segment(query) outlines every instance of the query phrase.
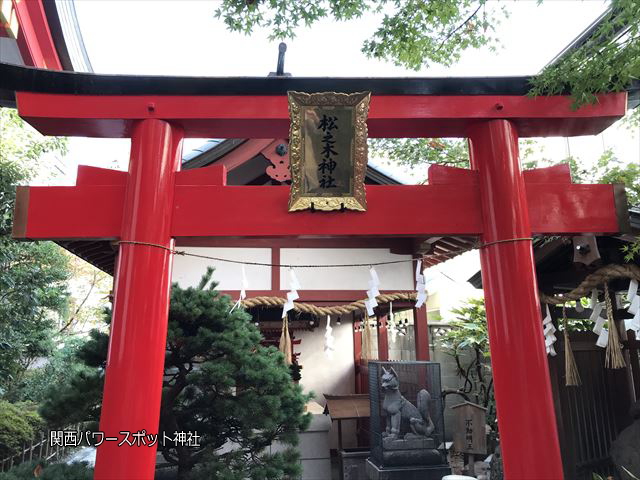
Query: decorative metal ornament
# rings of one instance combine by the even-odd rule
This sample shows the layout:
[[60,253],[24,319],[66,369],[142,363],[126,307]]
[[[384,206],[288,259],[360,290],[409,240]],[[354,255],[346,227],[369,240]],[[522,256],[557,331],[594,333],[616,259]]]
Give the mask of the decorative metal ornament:
[[345,210],[366,211],[366,201],[364,184],[367,162],[367,121],[370,99],[370,92],[365,92],[350,94],[328,92],[311,94],[296,92],[288,92],[290,120],[289,154],[292,178],[289,205],[289,212],[309,209],[326,211]]

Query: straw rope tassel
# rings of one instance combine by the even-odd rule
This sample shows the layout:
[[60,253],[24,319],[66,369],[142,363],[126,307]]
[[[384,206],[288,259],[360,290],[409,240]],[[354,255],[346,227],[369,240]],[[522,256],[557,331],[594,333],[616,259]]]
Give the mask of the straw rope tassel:
[[292,365],[292,348],[291,339],[288,328],[288,316],[285,314],[283,317],[282,331],[279,344],[279,350],[284,354],[285,358],[285,365]]
[[614,318],[611,300],[607,283],[605,283],[604,288],[606,308],[609,331],[608,343],[607,344],[605,356],[605,367],[613,369],[625,368],[625,364],[622,352],[622,348],[619,336],[617,325]]
[[569,337],[568,322],[565,306],[563,304],[562,312],[562,316],[564,335],[565,370],[565,386],[577,386],[581,385],[581,381],[574,355],[572,349]]
[[372,360],[372,350],[371,346],[372,342],[371,335],[370,319],[366,311],[363,321],[362,319],[363,324],[362,343],[362,349],[361,358],[365,360]]
[[[326,317],[326,315],[346,315],[358,311],[366,311],[365,300],[360,300],[349,304],[329,306],[318,306],[311,304],[294,302],[294,311],[304,313],[308,313],[318,317]],[[260,296],[258,297],[248,298],[242,301],[242,306],[246,309],[257,307],[281,307],[287,302],[286,298],[271,296]],[[394,301],[407,301],[414,302],[417,296],[415,292],[410,292],[406,293],[400,292],[377,295],[376,300],[379,306]]]

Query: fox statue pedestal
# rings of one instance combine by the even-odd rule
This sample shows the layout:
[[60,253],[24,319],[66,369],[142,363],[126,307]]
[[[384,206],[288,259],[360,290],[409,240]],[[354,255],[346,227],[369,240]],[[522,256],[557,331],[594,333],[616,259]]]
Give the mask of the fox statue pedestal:
[[[439,480],[451,471],[445,460],[445,452],[438,449],[444,437],[443,424],[443,411],[440,393],[440,377],[439,364],[428,362],[369,362],[369,377],[371,412],[371,456],[367,461],[367,474],[370,480]],[[437,392],[433,400],[430,392]]]
[[441,454],[435,447],[435,443],[432,438],[405,438],[410,435],[407,433],[404,439],[393,439],[388,437],[383,439],[383,443],[382,452],[384,465],[393,466],[420,465],[441,464],[443,459]]

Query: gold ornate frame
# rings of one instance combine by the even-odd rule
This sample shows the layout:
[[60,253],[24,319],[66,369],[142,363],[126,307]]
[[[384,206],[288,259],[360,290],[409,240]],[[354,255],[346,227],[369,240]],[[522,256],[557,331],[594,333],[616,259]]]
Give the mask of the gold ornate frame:
[[[348,209],[358,211],[366,211],[366,197],[364,183],[368,158],[367,141],[367,119],[370,101],[370,92],[362,92],[350,94],[330,92],[308,94],[292,91],[287,93],[290,118],[289,155],[292,181],[289,202],[289,212],[309,209],[327,211]],[[321,195],[303,192],[304,183],[305,133],[303,126],[306,107],[328,107],[326,106],[345,107],[354,107],[352,128],[353,128],[352,156],[351,195],[333,196],[331,194]]]

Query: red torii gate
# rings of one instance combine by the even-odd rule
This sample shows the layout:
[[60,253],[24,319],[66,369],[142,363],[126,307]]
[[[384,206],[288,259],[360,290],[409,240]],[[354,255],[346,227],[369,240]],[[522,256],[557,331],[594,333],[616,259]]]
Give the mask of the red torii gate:
[[[521,172],[518,156],[518,137],[597,134],[626,112],[626,93],[599,96],[599,104],[573,111],[566,96],[526,98],[527,81],[521,78],[489,79],[193,79],[83,75],[33,71],[11,74],[20,115],[44,134],[132,138],[129,173],[81,167],[75,187],[18,187],[14,236],[23,239],[120,239],[113,314],[100,429],[109,437],[125,430],[157,433],[163,372],[172,259],[170,251],[176,237],[371,236],[423,236],[466,235],[482,238],[481,258],[504,469],[507,479],[561,479],[563,475],[544,343],[531,242],[531,233],[562,234],[621,231],[626,205],[619,188],[609,185],[573,185],[566,167]],[[401,186],[367,186],[368,212],[287,213],[288,186],[226,186],[224,168],[207,168],[180,172],[181,142],[184,137],[257,138],[286,138],[289,132],[286,91],[373,91],[368,126],[371,137],[469,137],[472,170],[431,166],[429,185]],[[95,474],[96,479],[153,478],[156,450],[148,447],[118,447],[115,441],[99,446]],[[202,205],[216,206],[216,216],[201,215]],[[146,242],[166,247],[161,248],[125,242]]]

